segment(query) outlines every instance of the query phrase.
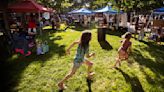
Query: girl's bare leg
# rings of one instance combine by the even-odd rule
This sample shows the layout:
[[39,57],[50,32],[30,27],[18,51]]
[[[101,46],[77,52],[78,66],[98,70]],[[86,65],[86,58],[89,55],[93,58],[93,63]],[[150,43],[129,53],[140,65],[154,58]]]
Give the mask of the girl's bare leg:
[[116,63],[114,64],[113,68],[116,68],[118,64],[120,67],[121,65],[121,61],[125,59],[126,57],[126,55],[124,51],[120,50],[118,53],[118,55],[116,59]]
[[119,57],[117,59],[116,57],[116,62],[113,67],[116,68],[119,63],[119,66],[122,64],[120,63],[121,61]]
[[59,89],[64,89],[64,82],[70,78],[74,75],[78,68],[73,65],[72,69],[71,70],[63,79],[64,80],[61,80],[58,84],[58,86],[61,88]]
[[119,66],[121,66],[121,62],[120,64],[121,61],[122,53],[121,49],[118,53],[118,55],[116,59],[116,63],[114,64],[113,68],[116,68],[119,63]]
[[85,63],[88,67],[87,74],[88,72],[88,78],[89,78],[95,73],[91,71],[93,64],[94,63],[88,60],[85,60]]
[[131,63],[128,58],[129,57],[128,53],[126,53],[124,61],[125,59],[130,67]]

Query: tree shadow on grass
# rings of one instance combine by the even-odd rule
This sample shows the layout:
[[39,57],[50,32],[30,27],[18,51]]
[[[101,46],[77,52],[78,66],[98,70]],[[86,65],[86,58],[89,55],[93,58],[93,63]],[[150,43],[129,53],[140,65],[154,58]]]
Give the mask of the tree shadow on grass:
[[[91,85],[93,81],[93,80],[86,78],[86,80],[88,88],[87,92],[92,92]],[[79,87],[75,89],[75,92],[79,92],[80,88]],[[63,92],[65,90],[58,90],[58,92]]]
[[[145,51],[147,51],[151,54],[149,55],[153,55],[151,56],[154,57],[155,60],[150,59],[147,57],[142,55],[142,53],[138,50],[134,49],[133,53],[133,57],[135,61],[137,61],[138,64],[140,64],[140,69],[146,77],[146,79],[150,84],[160,87],[164,89],[164,80],[159,76],[163,76],[164,74],[164,70],[163,72],[164,68],[164,58],[162,53],[164,53],[162,49],[159,48],[161,47],[156,46],[155,47],[141,48],[140,47],[141,51],[147,50]],[[156,74],[156,78],[151,78],[151,76],[147,74],[148,73],[144,70],[143,66],[147,67],[148,68],[155,74]]]
[[116,36],[121,37],[125,32],[117,30],[118,31],[114,31],[110,29],[109,28],[106,32],[106,34],[111,35],[112,35]]
[[86,30],[92,30],[92,28],[79,26],[70,26],[69,28],[76,31],[81,31],[79,32]]
[[58,92],[63,92],[65,90],[58,90]]
[[92,80],[87,78],[86,80],[88,88],[88,92],[92,92],[91,85],[93,81]]
[[61,40],[63,38],[60,36],[55,37],[52,39],[50,39],[50,36],[47,31],[46,33],[44,33],[42,40],[44,40],[48,41],[49,46],[50,50],[47,54],[43,55],[36,55],[36,51],[35,48],[32,52],[32,55],[31,55],[27,57],[19,55],[18,54],[18,58],[11,60],[13,59],[10,59],[7,61],[3,63],[0,63],[1,71],[1,79],[0,83],[1,85],[0,92],[14,92],[19,90],[15,89],[15,87],[17,87],[22,76],[21,76],[23,72],[29,64],[30,65],[33,61],[37,62],[41,64],[41,68],[42,67],[44,66],[44,62],[47,62],[45,61],[49,59],[54,55],[58,55],[56,56],[63,57],[61,56],[65,55],[65,45],[60,45],[54,42],[57,40]]
[[[164,89],[164,79],[161,79],[160,76],[155,77],[157,78],[151,78],[153,77],[149,75],[142,66],[140,66],[140,70],[145,76],[145,77],[149,84],[154,85],[152,86]],[[158,89],[158,91],[163,91],[160,89]]]
[[150,77],[146,72],[143,67],[144,66],[141,66],[139,67],[141,72],[146,76],[146,80],[151,84],[155,84],[155,80]]
[[55,33],[64,32],[66,30],[64,29],[65,30],[59,29],[53,29],[55,30],[49,29],[44,29],[46,30],[42,30],[44,31],[43,34],[46,33],[52,34]]
[[125,79],[127,83],[130,83],[132,90],[132,92],[144,92],[143,88],[138,78],[136,77],[131,77],[119,68],[115,68],[120,72],[121,72]]
[[112,50],[114,48],[106,41],[100,41],[99,43],[102,49],[108,50]]
[[150,59],[142,55],[142,54],[139,50],[135,49],[134,48],[133,57],[135,60],[136,61],[141,65],[145,66],[151,69],[155,74],[159,75],[161,75],[159,74],[164,75],[164,66],[163,68],[164,64],[164,55],[163,57],[164,53],[164,48],[163,46],[153,45],[153,44],[148,42],[147,45],[150,47],[146,47],[142,48],[141,46],[137,47],[142,51],[147,51],[155,60]]

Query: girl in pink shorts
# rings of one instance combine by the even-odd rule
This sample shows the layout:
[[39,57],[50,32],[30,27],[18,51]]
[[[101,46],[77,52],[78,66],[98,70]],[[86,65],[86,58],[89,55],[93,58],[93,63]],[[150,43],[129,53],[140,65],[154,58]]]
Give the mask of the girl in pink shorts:
[[121,63],[122,60],[127,60],[129,55],[128,54],[131,50],[132,41],[131,43],[130,39],[132,36],[130,32],[127,32],[121,37],[124,38],[121,42],[122,43],[119,49],[118,50],[118,55],[116,59],[116,64],[115,62],[114,68],[118,67],[116,66],[119,65],[120,67]]

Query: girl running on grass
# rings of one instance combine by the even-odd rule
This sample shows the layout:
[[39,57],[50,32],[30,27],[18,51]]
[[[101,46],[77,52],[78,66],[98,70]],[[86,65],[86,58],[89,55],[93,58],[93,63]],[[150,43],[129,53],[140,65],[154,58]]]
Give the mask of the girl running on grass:
[[91,39],[91,32],[85,31],[84,31],[81,36],[81,39],[78,41],[73,42],[67,50],[66,49],[67,54],[70,54],[70,50],[73,46],[77,44],[78,45],[76,55],[73,62],[73,66],[70,72],[65,76],[63,80],[61,80],[58,84],[58,88],[59,86],[60,90],[62,90],[66,88],[64,84],[64,82],[74,75],[78,68],[84,63],[88,66],[88,77],[90,80],[91,76],[95,73],[93,72],[91,72],[91,70],[93,63],[85,58],[85,54],[87,58],[91,57],[95,55],[95,53],[90,53],[89,55],[89,43]]
[[120,67],[121,65],[121,61],[123,60],[127,60],[128,59],[128,55],[131,50],[131,46],[132,42],[131,43],[130,39],[132,36],[130,32],[127,32],[121,37],[124,38],[121,42],[122,44],[118,50],[118,55],[116,59],[116,64],[115,62],[114,68],[118,67],[117,66],[117,63]]

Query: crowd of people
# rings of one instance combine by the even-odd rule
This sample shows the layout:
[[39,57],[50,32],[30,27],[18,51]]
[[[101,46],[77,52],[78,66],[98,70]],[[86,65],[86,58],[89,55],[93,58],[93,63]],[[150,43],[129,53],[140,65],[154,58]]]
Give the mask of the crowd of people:
[[[115,15],[114,15],[99,13],[100,14],[88,15],[77,15],[67,14],[51,15],[49,19],[45,19],[44,17],[40,17],[38,20],[38,15],[34,14],[36,15],[31,14],[25,17],[26,21],[25,23],[18,17],[15,18],[14,21],[11,22],[11,27],[10,25],[12,35],[13,35],[14,46],[14,50],[15,48],[17,52],[19,52],[18,47],[22,49],[23,48],[27,55],[30,55],[30,53],[28,49],[29,48],[36,46],[37,44],[35,41],[35,36],[39,33],[38,30],[43,28],[45,26],[52,26],[52,30],[57,30],[57,28],[59,28],[60,23],[66,21],[64,22],[68,25],[71,25],[83,27],[90,27],[91,24],[98,25],[97,27],[100,28],[102,27],[101,24],[103,24],[103,28],[104,27],[107,28],[116,27],[118,17]],[[139,16],[134,16],[133,15],[132,20],[129,21],[131,25],[134,25],[135,27],[134,38],[136,38],[140,41],[144,40],[145,35],[149,40],[153,40],[160,44],[163,40],[164,42],[164,31],[163,27],[154,27],[153,24],[153,20],[157,20],[159,19],[163,20],[163,16],[157,17],[159,16],[155,16],[151,17],[147,15],[137,15]],[[151,29],[150,34],[151,35],[146,35],[147,30],[147,29]],[[119,17],[119,22],[122,22],[121,17]],[[24,42],[24,45],[20,45],[23,44],[21,41],[23,41]],[[104,26],[105,23],[106,26]],[[138,36],[135,35],[138,34]],[[106,30],[108,29],[104,29]],[[21,44],[19,44],[20,42]]]
[[83,15],[71,14],[65,15],[61,15],[61,18],[64,22],[65,20],[68,25],[70,24],[74,24],[78,26],[83,26],[84,27],[92,25],[90,24],[95,24],[99,22],[100,15],[103,15],[101,17],[106,19],[107,23],[110,25],[112,25],[116,23],[116,16],[115,15],[111,15],[99,13],[99,14]]
[[[164,18],[164,16],[160,16],[160,17],[156,15],[151,16],[147,15],[137,15],[139,16],[134,16],[131,21],[130,25],[128,25],[129,27],[130,28],[134,30],[134,31],[127,30],[129,31],[133,33],[134,33],[134,38],[138,39],[139,41],[143,41],[145,37],[146,39],[147,37],[147,39],[156,41],[157,43],[161,43],[159,42],[163,41],[164,28],[159,24],[157,24],[153,21],[163,20]],[[149,35],[145,35],[147,34],[149,33]],[[138,38],[137,36],[138,33]]]
[[[12,38],[12,43],[13,43],[12,47],[14,51],[21,54],[25,56],[27,56],[31,55],[32,51],[31,53],[30,48],[37,47],[41,42],[36,41],[36,35],[39,34],[40,29],[42,30],[43,27],[47,25],[45,20],[44,18],[40,19],[40,21],[38,20],[38,16],[36,15],[31,14],[27,16],[26,17],[24,21],[19,18],[20,17],[15,17],[13,21],[10,21],[10,27]],[[39,52],[38,48],[41,48],[39,47],[38,47],[36,51],[37,55],[40,55],[38,54]],[[44,50],[40,49],[40,52],[45,52]],[[45,45],[43,44],[42,44],[44,49]],[[24,22],[25,21],[27,22]]]

